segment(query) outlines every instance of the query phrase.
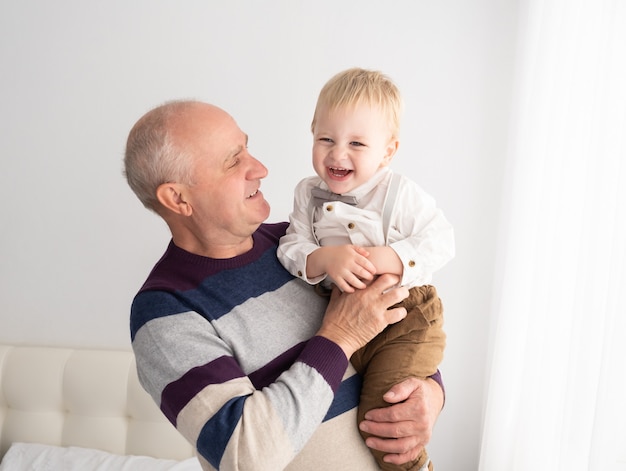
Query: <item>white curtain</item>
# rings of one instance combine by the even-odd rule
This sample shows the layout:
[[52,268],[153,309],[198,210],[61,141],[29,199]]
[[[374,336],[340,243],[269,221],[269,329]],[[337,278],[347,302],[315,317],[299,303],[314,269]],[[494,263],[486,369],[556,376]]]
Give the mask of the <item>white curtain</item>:
[[503,220],[498,250],[492,336],[480,464],[480,471],[557,470],[626,471],[626,0],[521,0],[518,54],[507,174],[504,181]]

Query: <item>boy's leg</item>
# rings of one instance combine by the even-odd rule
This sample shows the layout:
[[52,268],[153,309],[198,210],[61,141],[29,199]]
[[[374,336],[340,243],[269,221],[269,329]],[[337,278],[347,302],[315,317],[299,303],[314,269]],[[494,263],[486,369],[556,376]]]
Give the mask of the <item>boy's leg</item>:
[[[371,409],[389,406],[382,397],[392,386],[411,376],[425,378],[435,373],[443,357],[446,336],[443,330],[443,311],[442,304],[434,287],[429,285],[410,289],[410,296],[402,303],[409,314],[400,322],[389,326],[369,343],[352,356],[351,361],[356,370],[364,377],[358,412],[358,422],[362,421],[366,412]],[[391,465],[382,461],[384,454],[375,450],[371,450],[382,470],[419,470],[428,460],[425,450],[418,460],[401,466]],[[364,439],[367,434],[362,433]]]

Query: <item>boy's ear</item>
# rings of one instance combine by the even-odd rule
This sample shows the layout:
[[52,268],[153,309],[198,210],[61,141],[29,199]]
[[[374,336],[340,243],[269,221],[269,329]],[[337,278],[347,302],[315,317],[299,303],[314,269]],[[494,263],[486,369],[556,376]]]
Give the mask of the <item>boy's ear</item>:
[[164,183],[159,186],[156,191],[156,197],[163,207],[177,214],[184,216],[190,216],[192,213],[192,206],[188,203],[184,194],[184,186],[176,183]]
[[382,167],[389,165],[393,157],[397,151],[399,146],[399,140],[395,139],[392,139],[388,144],[385,151],[385,155],[381,164],[381,168]]

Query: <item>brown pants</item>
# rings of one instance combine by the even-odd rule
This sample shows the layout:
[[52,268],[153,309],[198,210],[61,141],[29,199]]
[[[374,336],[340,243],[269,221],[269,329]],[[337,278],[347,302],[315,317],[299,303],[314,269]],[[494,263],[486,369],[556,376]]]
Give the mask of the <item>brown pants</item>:
[[[446,336],[443,330],[443,307],[435,288],[429,285],[411,288],[409,296],[402,304],[407,310],[408,314],[402,321],[391,325],[351,357],[351,363],[363,378],[363,383],[358,411],[358,424],[362,421],[366,412],[372,409],[389,406],[381,397],[394,385],[409,377],[427,378],[435,373],[442,359],[446,340]],[[425,449],[416,460],[399,466],[386,463],[382,460],[385,453],[370,449],[382,470],[388,471],[407,470],[417,471],[426,463],[428,456]],[[369,435],[361,432],[364,439]],[[433,469],[430,462],[429,469]]]

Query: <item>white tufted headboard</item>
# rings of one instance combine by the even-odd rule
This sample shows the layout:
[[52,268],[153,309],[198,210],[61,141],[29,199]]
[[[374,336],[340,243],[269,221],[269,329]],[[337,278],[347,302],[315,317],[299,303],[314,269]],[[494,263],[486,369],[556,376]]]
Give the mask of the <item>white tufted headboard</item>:
[[49,445],[85,447],[122,455],[141,455],[167,459],[183,460],[194,456],[194,450],[165,418],[138,382],[133,355],[131,351],[118,351],[0,345],[0,460],[13,442],[41,443]]

